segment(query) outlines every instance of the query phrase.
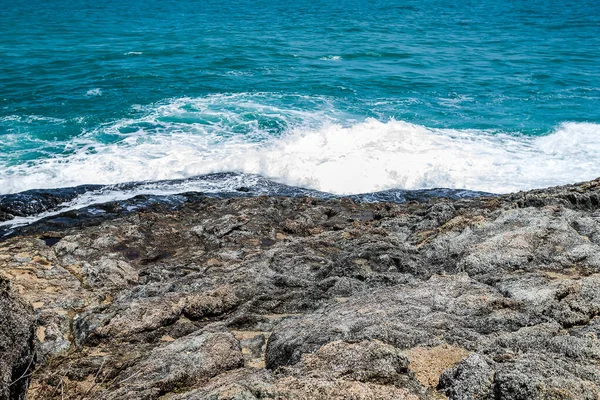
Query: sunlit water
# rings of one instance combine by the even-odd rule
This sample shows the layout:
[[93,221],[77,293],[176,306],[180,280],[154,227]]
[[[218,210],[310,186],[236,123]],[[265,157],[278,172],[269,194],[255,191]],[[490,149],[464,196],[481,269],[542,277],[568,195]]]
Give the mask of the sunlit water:
[[53,0],[34,2],[0,1],[0,195],[29,189],[188,178],[215,172],[240,172],[260,175],[280,183],[338,194],[363,193],[389,189],[460,188],[500,193],[579,181],[600,177],[600,1],[473,1],[451,2],[437,0],[385,1],[279,1],[151,0],[115,1]]

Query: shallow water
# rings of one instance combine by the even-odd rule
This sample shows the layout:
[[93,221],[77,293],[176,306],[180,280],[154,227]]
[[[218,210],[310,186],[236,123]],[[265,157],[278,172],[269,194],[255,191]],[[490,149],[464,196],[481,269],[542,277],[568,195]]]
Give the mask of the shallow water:
[[43,2],[2,1],[0,17],[0,195],[31,189],[136,181],[182,179],[210,173],[231,171],[257,174],[285,184],[338,194],[364,193],[390,189],[459,188],[500,193],[592,179],[600,175],[600,3],[594,1],[466,1],[456,4],[435,0],[394,2],[390,1],[242,1],[145,0],[101,2],[52,0]]

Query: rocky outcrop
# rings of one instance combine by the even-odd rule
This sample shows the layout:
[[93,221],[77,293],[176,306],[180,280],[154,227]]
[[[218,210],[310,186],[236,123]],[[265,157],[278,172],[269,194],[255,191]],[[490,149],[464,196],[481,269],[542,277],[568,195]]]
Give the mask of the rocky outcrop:
[[20,400],[25,398],[31,375],[35,366],[35,344],[34,339],[35,321],[31,307],[24,303],[14,291],[9,282],[0,275],[0,395],[0,399]]
[[[187,195],[188,201],[142,209],[86,226],[32,230],[0,243],[0,273],[12,286],[12,301],[24,310],[14,315],[30,322],[23,327],[36,338],[25,343],[25,355],[2,357],[16,366],[35,350],[38,360],[27,398],[193,399],[599,399],[600,390],[600,184],[598,180],[582,184],[496,197],[451,200],[441,198],[401,204],[356,202],[351,199],[325,199],[270,197],[218,199]],[[29,302],[36,317],[31,316],[21,302]]]

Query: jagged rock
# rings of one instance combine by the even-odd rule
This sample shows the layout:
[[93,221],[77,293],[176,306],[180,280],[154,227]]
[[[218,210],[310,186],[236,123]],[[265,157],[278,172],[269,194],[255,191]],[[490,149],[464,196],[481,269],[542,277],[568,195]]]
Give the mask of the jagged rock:
[[337,342],[330,343],[320,348],[316,353],[303,356],[302,360],[294,366],[283,369],[274,374],[268,373],[243,374],[238,371],[224,375],[200,390],[196,390],[174,397],[176,399],[346,399],[366,400],[371,399],[419,400],[425,397],[425,392],[414,379],[408,368],[408,358],[397,349],[378,341],[366,341],[357,343]]
[[[0,243],[0,273],[12,283],[11,304],[23,311],[12,317],[21,322],[2,329],[22,329],[23,355],[15,355],[6,346],[1,359],[17,363],[37,348],[39,362],[28,391],[29,399],[90,398],[238,399],[439,399],[446,395],[449,399],[598,399],[600,389],[600,179],[588,183],[495,197],[402,203],[357,203],[351,200],[271,197],[212,199],[189,193],[166,205],[159,201],[133,212],[126,202],[103,205],[110,215],[87,224],[87,212],[70,214],[68,225],[44,222]],[[34,309],[29,311],[14,298],[15,292]],[[136,208],[142,199],[131,199]]]
[[492,388],[494,381],[494,369],[482,355],[475,353],[470,355],[450,369],[447,369],[440,377],[438,388],[451,400],[494,399]]
[[122,374],[122,378],[116,383],[117,389],[108,391],[106,398],[111,399],[155,399],[164,394],[203,382],[223,372],[243,366],[243,357],[237,340],[229,333],[208,333],[199,335],[191,335],[178,339],[167,345],[156,348],[140,361],[125,370]]
[[30,306],[25,304],[12,289],[10,283],[0,274],[0,398],[10,400],[20,400],[25,398],[31,374],[35,366],[35,335],[35,319]]
[[514,331],[525,326],[538,324],[543,321],[540,316],[520,310],[519,305],[505,298],[495,289],[480,283],[463,274],[448,276],[433,276],[427,281],[400,285],[356,295],[344,303],[333,305],[302,317],[285,321],[276,327],[268,343],[266,356],[267,368],[273,368],[297,363],[303,354],[314,352],[321,346],[333,340],[356,340],[377,339],[406,350],[419,346],[436,346],[445,342],[473,351],[486,343],[489,335],[504,331]]

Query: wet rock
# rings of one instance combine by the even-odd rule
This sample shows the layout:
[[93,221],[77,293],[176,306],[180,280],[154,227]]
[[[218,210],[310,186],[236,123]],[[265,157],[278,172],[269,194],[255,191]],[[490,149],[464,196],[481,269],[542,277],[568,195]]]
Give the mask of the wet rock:
[[60,189],[32,190],[20,193],[0,196],[0,221],[10,220],[16,216],[26,216],[40,213],[45,211],[52,210],[62,203],[69,201],[86,192],[101,188],[97,185],[84,185],[79,187]]

